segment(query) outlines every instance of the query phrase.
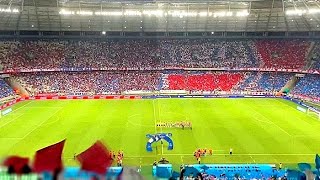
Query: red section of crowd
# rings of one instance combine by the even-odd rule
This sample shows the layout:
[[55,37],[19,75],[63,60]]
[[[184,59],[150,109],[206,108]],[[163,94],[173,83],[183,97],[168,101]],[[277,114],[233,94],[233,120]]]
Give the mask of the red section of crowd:
[[273,68],[296,69],[301,69],[305,66],[306,62],[306,57],[308,49],[310,46],[310,42],[305,41],[301,40],[259,40],[256,44],[259,53],[263,62],[263,67]]
[[5,69],[29,69],[46,68],[50,68],[59,67],[61,63],[65,58],[65,51],[64,47],[61,43],[53,41],[29,41],[21,42],[15,41],[6,42],[2,45],[2,49],[4,48],[9,52],[6,52],[6,56],[0,60]]
[[216,90],[225,91],[230,91],[234,86],[238,84],[243,77],[243,73],[227,73],[223,72],[225,73],[216,73],[194,74],[185,75],[181,74],[173,75],[168,75],[168,85],[169,89],[174,90],[189,90],[210,91]]

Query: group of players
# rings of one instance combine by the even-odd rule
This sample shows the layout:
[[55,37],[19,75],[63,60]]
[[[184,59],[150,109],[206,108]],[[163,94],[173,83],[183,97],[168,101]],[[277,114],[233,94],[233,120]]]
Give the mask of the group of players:
[[192,129],[192,123],[187,121],[180,121],[178,122],[163,122],[157,123],[157,127],[173,128],[181,128],[183,129],[188,128]]
[[121,167],[122,165],[122,163],[124,155],[123,150],[119,150],[117,154],[113,151],[110,152],[110,155],[113,160],[115,160],[116,158],[117,162],[117,166]]
[[194,152],[194,156],[200,165],[201,161],[201,158],[202,156],[211,155],[213,154],[213,150],[210,148],[211,149],[203,148],[205,149],[200,148],[198,150],[197,148]]
[[[205,148],[203,149],[198,148],[200,149],[197,149],[195,150],[193,156],[194,154],[194,156],[198,162],[199,165],[201,162],[201,157],[204,156],[209,155],[213,155],[213,151],[210,147],[210,149]],[[231,155],[233,154],[233,150],[234,149],[230,148],[229,153]]]

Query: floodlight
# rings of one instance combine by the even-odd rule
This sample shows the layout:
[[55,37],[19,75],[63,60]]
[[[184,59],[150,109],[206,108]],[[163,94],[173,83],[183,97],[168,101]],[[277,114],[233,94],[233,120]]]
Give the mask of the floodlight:
[[77,11],[76,14],[80,15],[89,16],[93,15],[93,12],[91,11]]

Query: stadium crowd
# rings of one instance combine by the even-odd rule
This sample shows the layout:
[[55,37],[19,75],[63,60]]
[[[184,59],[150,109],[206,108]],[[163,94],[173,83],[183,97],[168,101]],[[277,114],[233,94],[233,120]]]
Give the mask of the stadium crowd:
[[0,79],[0,99],[11,96],[15,95],[15,94],[12,88],[2,79]]
[[293,90],[293,94],[304,95],[304,96],[315,97],[320,97],[320,75],[306,75],[306,76],[300,79],[298,83]]
[[318,43],[315,43],[314,50],[312,51],[311,58],[311,69],[318,70],[320,70],[320,42],[316,42]]
[[262,72],[248,72],[243,76],[245,77],[238,87],[237,90],[246,91],[252,91],[271,92],[280,91],[282,87],[283,88],[293,75],[294,74],[286,73],[266,72],[260,73]]
[[[107,71],[61,72],[21,73],[15,74],[14,78],[24,86],[31,94],[44,93],[62,93],[89,92],[93,94],[116,93],[133,90],[176,90],[181,89],[195,91],[245,91],[249,90],[256,91],[279,91],[286,83],[292,75],[287,73],[245,72],[180,72],[174,71],[170,73],[157,71],[149,72],[144,69],[157,69],[166,68],[170,69],[181,68],[224,68],[228,69],[237,68],[259,68],[257,67],[303,69],[308,63],[306,57],[312,43],[308,41],[288,40],[224,40],[202,39],[182,39],[178,40],[168,39],[153,40],[149,39],[114,39],[106,41],[90,40],[85,41],[77,40],[32,40],[10,41],[0,41],[0,69],[37,69],[68,68],[115,68],[119,70]],[[312,95],[319,96],[311,85],[305,90],[306,83],[316,86],[315,79],[306,77],[298,85],[303,86],[294,91],[305,94],[309,91]],[[320,69],[320,42],[315,42],[311,63],[313,69]],[[10,96],[12,89],[1,84],[2,91],[0,97]],[[130,68],[136,71],[124,71]]]
[[259,40],[256,44],[259,54],[260,57],[263,61],[264,67],[273,68],[296,69],[301,69],[305,66],[308,49],[310,46],[310,42],[305,41],[301,40]]
[[115,93],[119,94],[120,92],[131,90],[131,91],[138,90],[157,90],[159,85],[160,75],[159,73],[149,72],[139,73],[134,71],[130,72],[119,72],[97,71],[92,72],[74,72],[70,73],[66,72],[35,73],[25,73],[16,75],[14,79],[24,86],[31,94],[52,93],[64,93],[68,94],[81,93],[90,93],[94,94]]
[[232,68],[256,68],[260,67],[277,68],[287,68],[302,69],[306,63],[304,59],[311,42],[292,40],[212,40],[208,39],[162,40],[130,40],[125,40],[91,41],[61,40],[44,40],[4,41],[0,41],[0,61],[4,69],[38,69],[61,68],[118,68],[120,69],[133,68],[137,69],[160,68],[195,67]]
[[[213,91],[244,91],[267,92],[277,92],[281,90],[294,74],[287,73],[261,72],[184,72],[166,72],[168,73],[137,71],[122,71],[118,72],[110,71],[95,71],[93,72],[60,72],[24,73],[16,74],[13,78],[23,86],[31,95],[53,93],[61,93],[73,95],[76,94],[81,95],[81,93],[86,94],[119,94],[125,91],[138,91],[142,90],[146,91],[167,90],[185,90],[194,92]],[[316,97],[320,97],[319,88],[320,86],[319,75],[308,75],[300,80],[293,92],[297,94]],[[12,95],[13,91],[3,80],[1,83],[1,97]]]
[[197,72],[199,73],[193,73],[187,74],[189,73],[181,74],[172,74],[166,75],[166,77],[163,81],[163,87],[167,89],[174,90],[180,90],[203,91],[228,91],[232,90],[233,87],[237,85],[244,75],[241,73],[219,72],[213,72],[203,73]]

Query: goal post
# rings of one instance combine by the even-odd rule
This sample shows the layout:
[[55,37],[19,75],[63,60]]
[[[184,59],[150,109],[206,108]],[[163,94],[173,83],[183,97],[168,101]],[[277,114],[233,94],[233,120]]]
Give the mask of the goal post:
[[311,107],[310,106],[307,110],[307,114],[316,118],[320,120],[320,111]]

